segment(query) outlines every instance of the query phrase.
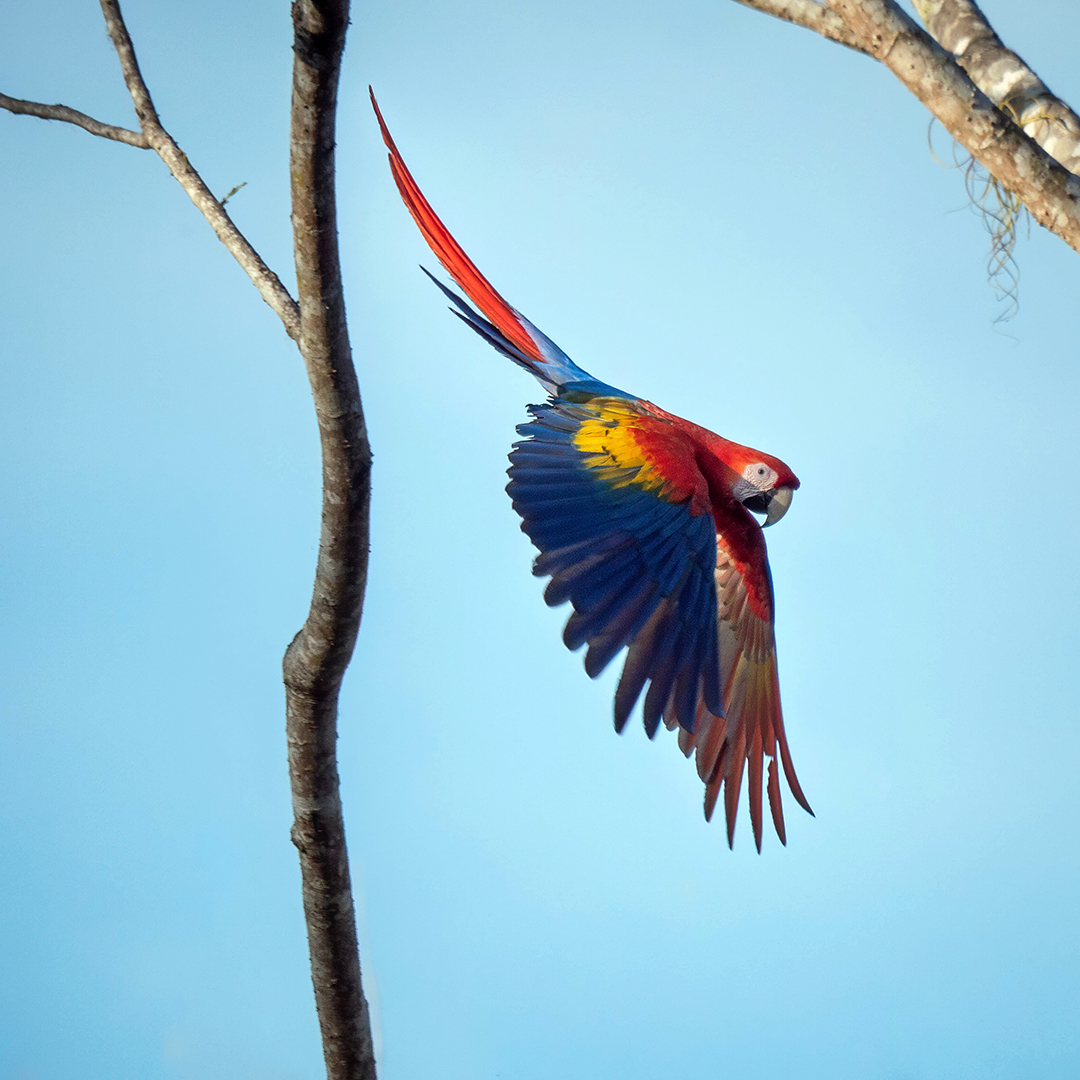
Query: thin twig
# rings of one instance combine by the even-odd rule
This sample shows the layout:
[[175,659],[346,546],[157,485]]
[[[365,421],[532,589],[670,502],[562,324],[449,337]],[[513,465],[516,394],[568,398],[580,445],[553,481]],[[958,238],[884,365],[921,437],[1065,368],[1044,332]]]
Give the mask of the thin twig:
[[70,107],[58,104],[51,105],[19,99],[0,93],[0,107],[14,114],[28,115],[50,120],[67,122],[82,128],[92,134],[143,149],[150,149],[150,144],[143,133],[104,123]]
[[139,148],[155,150],[209,223],[218,237],[239,263],[272,309],[277,313],[290,337],[296,339],[300,331],[299,308],[288,291],[234,224],[220,201],[215,198],[180,148],[161,124],[139,69],[133,46],[121,13],[118,0],[100,0],[108,31],[119,57],[123,74],[140,121],[141,132],[106,124],[67,106],[42,104],[0,94],[0,107],[14,113],[68,122],[93,134]]
[[274,272],[270,270],[236,226],[177,144],[161,124],[140,71],[133,46],[121,13],[118,0],[100,0],[108,32],[119,57],[123,74],[145,137],[150,147],[155,150],[214,230],[219,239],[233,255],[255,285],[266,302],[278,315],[290,337],[297,341],[300,333],[300,319],[298,306]]
[[247,181],[244,181],[239,184],[234,186],[220,201],[221,206],[225,206],[232,197],[232,196],[236,194],[245,186],[247,186]]
[[294,55],[290,158],[295,258],[301,319],[300,346],[309,375],[320,433],[323,467],[322,529],[312,602],[307,620],[285,653],[286,717],[294,813],[293,838],[299,852],[313,983],[329,1080],[374,1080],[376,1072],[369,1014],[362,987],[336,758],[338,692],[358,634],[367,577],[371,455],[347,330],[337,239],[335,187],[335,120],[340,63],[349,17],[349,0],[293,0]]

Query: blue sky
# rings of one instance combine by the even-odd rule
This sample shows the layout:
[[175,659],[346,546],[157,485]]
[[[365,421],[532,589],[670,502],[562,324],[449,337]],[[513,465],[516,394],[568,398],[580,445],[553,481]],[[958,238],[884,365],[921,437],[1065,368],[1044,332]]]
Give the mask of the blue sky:
[[[1080,258],[1038,227],[1019,241],[1020,315],[1002,327],[984,269],[989,241],[957,174],[927,149],[928,115],[881,66],[734,4],[463,2],[357,6],[343,76],[339,136],[341,238],[354,349],[376,457],[372,575],[360,644],[342,696],[340,759],[368,988],[377,1020],[382,1080],[657,1078],[1060,1078],[1080,1072],[1077,647],[1080,631],[1076,316]],[[308,976],[285,768],[279,657],[306,612],[317,538],[318,460],[312,409],[300,361],[280,326],[156,158],[68,127],[0,114],[2,375],[2,713],[7,751],[0,758],[0,1076],[23,1080],[308,1080],[322,1069]],[[558,639],[565,612],[548,610],[504,489],[506,454],[538,386],[463,329],[416,266],[433,263],[395,191],[365,95],[369,82],[421,187],[490,280],[586,369],[703,425],[784,458],[803,480],[790,514],[769,535],[788,738],[816,820],[789,804],[787,849],[770,836],[755,855],[744,805],[733,851],[700,814],[701,786],[669,737],[611,731],[613,672],[592,683]],[[286,3],[130,0],[124,8],[161,116],[216,193],[247,181],[229,208],[266,260],[290,281],[286,154],[291,34]],[[4,12],[0,89],[130,125],[133,116],[95,3],[61,1]],[[1076,7],[1061,0],[1019,6],[986,0],[994,25],[1060,95],[1076,104]]]

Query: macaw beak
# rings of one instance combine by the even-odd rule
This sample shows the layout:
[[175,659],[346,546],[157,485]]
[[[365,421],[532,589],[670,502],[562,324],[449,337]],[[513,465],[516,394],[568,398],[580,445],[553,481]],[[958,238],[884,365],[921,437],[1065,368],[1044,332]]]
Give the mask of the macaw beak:
[[777,488],[766,495],[767,503],[766,517],[761,527],[767,527],[773,525],[785,515],[790,506],[793,496],[794,488],[783,486]]

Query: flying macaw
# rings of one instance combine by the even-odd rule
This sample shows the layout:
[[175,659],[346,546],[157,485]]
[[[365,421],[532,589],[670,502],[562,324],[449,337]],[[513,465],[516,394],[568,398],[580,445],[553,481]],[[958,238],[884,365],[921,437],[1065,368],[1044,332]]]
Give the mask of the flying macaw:
[[562,638],[572,651],[587,643],[584,668],[594,678],[626,647],[627,653],[614,698],[614,726],[620,734],[646,685],[642,719],[650,740],[663,719],[687,757],[696,752],[697,772],[705,784],[704,816],[709,820],[723,787],[728,844],[732,845],[744,763],[748,765],[750,814],[756,847],[761,850],[763,764],[769,757],[767,791],[773,824],[782,843],[786,835],[776,763],[777,751],[794,799],[812,815],[793,768],[782,719],[776,663],[773,589],[762,530],[752,513],[764,514],[764,526],[772,525],[786,513],[799,480],[781,460],[728,440],[591,376],[515,309],[486,280],[433,211],[399,154],[372,93],[371,97],[400,195],[431,249],[478,310],[428,273],[454,306],[451,310],[494,348],[536,377],[550,396],[546,404],[529,406],[532,419],[516,428],[524,438],[512,447],[507,489],[527,535],[539,551],[533,574],[551,578],[543,594],[548,605],[573,604]]

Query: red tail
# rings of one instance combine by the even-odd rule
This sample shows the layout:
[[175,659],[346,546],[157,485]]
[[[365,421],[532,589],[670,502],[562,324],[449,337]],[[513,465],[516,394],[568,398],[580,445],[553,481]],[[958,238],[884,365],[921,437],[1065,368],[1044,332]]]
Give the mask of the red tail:
[[427,242],[441,263],[490,322],[522,353],[543,365],[544,361],[535,343],[519,322],[511,307],[478,270],[435,213],[420,190],[401,157],[383,119],[373,92],[368,88],[385,144],[390,152],[390,165],[401,196]]

